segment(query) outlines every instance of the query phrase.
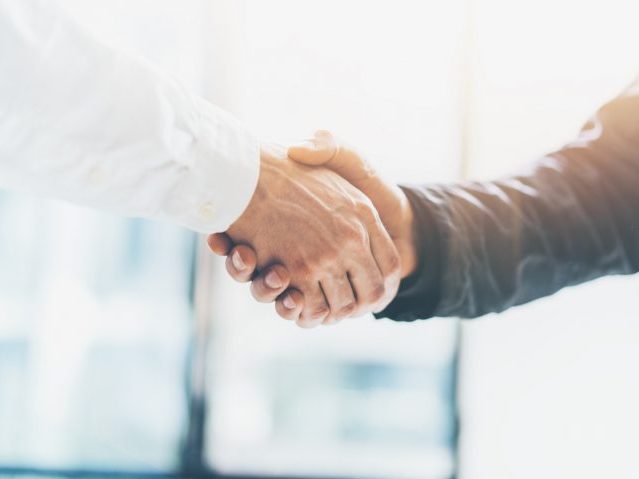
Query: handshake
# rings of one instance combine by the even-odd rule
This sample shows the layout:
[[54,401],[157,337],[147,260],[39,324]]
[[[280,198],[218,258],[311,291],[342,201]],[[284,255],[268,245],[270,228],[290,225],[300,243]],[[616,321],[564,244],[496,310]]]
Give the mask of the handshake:
[[229,273],[236,281],[251,282],[251,291],[257,302],[276,302],[276,310],[280,316],[306,328],[337,322],[344,318],[383,310],[397,294],[400,280],[413,272],[418,262],[414,238],[413,215],[409,202],[401,189],[382,180],[360,155],[325,131],[318,131],[312,140],[286,149],[272,145],[262,147],[259,181],[250,203],[240,218],[225,232],[209,236],[208,244],[215,254],[227,256],[226,266]]

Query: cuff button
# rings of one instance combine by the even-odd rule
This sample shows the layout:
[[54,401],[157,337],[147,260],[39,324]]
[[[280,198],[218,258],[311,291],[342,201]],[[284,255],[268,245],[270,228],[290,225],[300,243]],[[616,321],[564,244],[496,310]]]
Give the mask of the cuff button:
[[199,214],[202,219],[206,220],[210,220],[214,218],[215,212],[214,206],[212,202],[209,201],[202,204],[199,208]]

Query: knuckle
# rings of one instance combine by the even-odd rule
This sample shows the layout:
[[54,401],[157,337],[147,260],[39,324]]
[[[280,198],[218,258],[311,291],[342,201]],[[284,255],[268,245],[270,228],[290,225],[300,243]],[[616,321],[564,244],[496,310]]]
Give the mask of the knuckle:
[[290,282],[290,274],[287,268],[279,264],[272,267],[268,272],[274,272],[277,276],[281,282],[281,286],[275,289],[283,290],[287,287]]
[[334,262],[341,254],[339,249],[334,245],[327,245],[322,252],[322,253],[317,256],[316,260],[312,263],[315,268],[320,268]]
[[349,224],[342,228],[343,232],[343,236],[345,241],[351,243],[356,243],[361,241],[363,237],[363,225],[356,223],[354,224]]
[[387,275],[388,277],[392,277],[398,275],[401,270],[401,262],[399,254],[395,251],[389,256],[388,261],[388,269],[389,271]]
[[291,273],[296,276],[303,278],[307,278],[313,275],[314,269],[314,261],[310,261],[306,259],[300,258],[293,261],[291,267]]
[[349,303],[344,306],[338,311],[337,318],[341,318],[350,316],[355,310],[356,306],[356,302],[353,302]]
[[[344,228],[343,239],[342,247],[346,245],[359,248],[366,243],[368,236],[368,232],[365,226],[362,222],[358,221],[354,221]],[[334,254],[336,255],[340,254],[340,250],[334,247]]]
[[288,320],[292,320],[297,319],[297,317],[294,311],[289,310],[282,306],[281,304],[277,303],[276,306],[276,311],[279,316],[283,319]]
[[291,287],[291,288],[287,290],[287,294],[293,299],[298,306],[304,304],[304,297],[302,293],[297,289],[295,287]]
[[328,326],[336,324],[343,319],[337,316],[328,316],[320,323],[324,326]]
[[361,197],[355,200],[355,210],[358,216],[364,220],[370,222],[375,221],[379,218],[378,215],[377,210],[374,204],[368,196],[362,194]]
[[245,282],[248,280],[247,279],[243,273],[238,271],[237,270],[233,264],[230,257],[227,257],[226,262],[225,260],[225,265],[227,272],[235,281],[241,282]]
[[328,307],[325,305],[320,305],[315,307],[310,311],[310,315],[309,315],[311,319],[315,319],[324,318],[327,314],[328,316],[329,311]]
[[326,304],[315,304],[311,305],[304,310],[301,316],[302,320],[311,322],[323,319],[331,312]]
[[384,284],[385,283],[377,283],[372,289],[370,293],[369,294],[369,302],[372,303],[376,303],[381,300],[385,296],[386,292],[386,288]]
[[361,236],[364,226],[360,223],[362,223],[358,213],[355,210],[356,208],[355,203],[353,205],[349,205],[345,207],[341,207],[337,212],[333,219],[332,230],[343,240],[358,240]]
[[343,254],[338,248],[333,245],[327,245],[311,259],[307,260],[308,268],[308,273],[307,277],[318,279],[326,275],[326,273],[334,270],[336,265],[340,260],[342,258]]
[[251,288],[250,286],[251,293],[254,299],[259,302],[264,303],[271,302],[271,300],[260,285],[258,281],[254,281],[256,282],[251,283]]
[[296,324],[300,327],[304,329],[310,329],[315,327],[322,323],[315,318],[311,318],[303,316],[296,321]]
[[401,279],[401,274],[396,274],[398,275],[391,276],[385,281],[386,291],[386,296],[392,298],[396,295],[400,285]]
[[372,203],[369,198],[364,196],[356,201],[355,204],[355,210],[358,215],[363,218],[367,219],[371,219],[375,218],[374,207]]
[[319,323],[323,326],[327,326],[333,324],[333,317],[328,317]]

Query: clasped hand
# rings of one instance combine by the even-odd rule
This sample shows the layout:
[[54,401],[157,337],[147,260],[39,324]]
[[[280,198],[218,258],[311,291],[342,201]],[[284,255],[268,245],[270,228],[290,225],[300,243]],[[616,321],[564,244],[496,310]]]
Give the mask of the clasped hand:
[[417,262],[413,241],[412,211],[404,194],[399,188],[383,181],[355,151],[338,141],[328,132],[319,131],[313,139],[288,149],[271,145],[262,147],[259,182],[250,203],[240,218],[226,232],[209,236],[208,243],[214,253],[227,256],[226,265],[228,273],[237,281],[251,282],[251,291],[256,300],[263,302],[276,302],[277,314],[304,327],[335,323],[343,318],[383,310],[396,295],[400,280],[414,269]]

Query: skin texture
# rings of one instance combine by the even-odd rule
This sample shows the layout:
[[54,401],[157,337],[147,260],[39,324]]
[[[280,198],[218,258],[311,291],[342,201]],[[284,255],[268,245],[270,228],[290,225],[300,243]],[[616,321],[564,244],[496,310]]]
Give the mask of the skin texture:
[[[288,160],[285,149],[275,146],[266,146],[262,148],[260,176],[255,193],[242,216],[223,234],[208,238],[211,249],[218,254],[229,254],[226,262],[227,270],[237,281],[250,281],[258,270],[260,279],[251,283],[251,292],[258,301],[267,302],[280,298],[276,310],[304,327],[334,322],[351,315],[367,312],[363,307],[381,310],[393,299],[398,287],[401,273],[398,252],[370,200],[359,190],[329,169],[312,167]],[[281,294],[288,288],[292,288],[285,296]]]
[[415,250],[413,230],[413,213],[407,198],[401,189],[396,185],[388,182],[381,178],[370,164],[352,147],[337,139],[328,131],[321,130],[316,132],[314,138],[289,148],[288,155],[291,159],[304,164],[325,167],[337,173],[362,192],[371,200],[378,212],[383,223],[398,249],[401,258],[402,278],[411,274],[417,266],[418,256]]
[[[334,171],[369,198],[377,209],[382,221],[398,250],[401,260],[401,278],[411,274],[417,266],[418,258],[415,246],[413,216],[408,200],[400,188],[383,180],[355,150],[335,138],[330,132],[318,131],[313,138],[288,149],[288,156],[299,163],[315,167],[324,167]],[[211,235],[208,240],[211,250],[218,255],[227,255],[227,270],[232,277],[239,281],[252,281],[251,287],[253,296],[260,302],[276,302],[276,310],[281,317],[296,321],[303,326],[315,326],[321,322],[315,321],[311,323],[298,319],[307,317],[310,304],[306,295],[292,284],[290,272],[280,264],[275,264],[259,270],[255,250],[245,245],[235,245],[231,238],[223,234]],[[358,307],[350,314],[379,310],[379,304],[371,302],[365,303],[365,298],[359,298]],[[347,289],[347,285],[339,281],[331,284],[330,293],[340,298],[348,294],[341,291]],[[346,309],[342,315],[328,315],[321,323],[330,325],[347,313]],[[273,282],[273,270],[281,281]]]

